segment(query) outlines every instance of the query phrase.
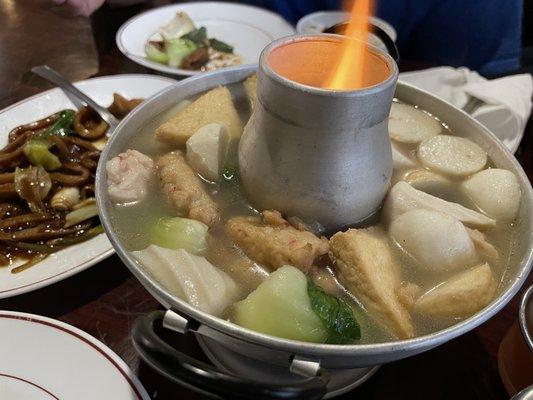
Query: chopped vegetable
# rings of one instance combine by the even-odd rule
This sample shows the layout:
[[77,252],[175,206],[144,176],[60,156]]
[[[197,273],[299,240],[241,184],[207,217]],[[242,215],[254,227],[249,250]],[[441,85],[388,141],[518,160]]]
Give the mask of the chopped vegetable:
[[194,23],[190,18],[187,13],[178,11],[172,20],[166,25],[161,29],[160,33],[163,38],[167,40],[179,38],[196,29]]
[[172,67],[177,68],[181,67],[182,62],[184,58],[195,51],[198,47],[193,41],[183,38],[179,38],[177,39],[172,39],[165,42],[167,53],[169,58],[168,65]]
[[197,254],[203,251],[207,246],[206,241],[206,237],[208,226],[199,221],[179,217],[169,218],[165,217],[160,219],[152,228],[150,232],[151,241],[155,244],[162,247],[173,249],[184,249],[193,254]]
[[205,47],[209,42],[207,38],[207,32],[205,27],[201,27],[199,28],[191,31],[185,35],[184,35],[180,38],[185,39],[186,39],[191,41],[200,47]]
[[29,260],[23,264],[12,269],[11,272],[12,274],[16,274],[24,271],[35,265],[43,260],[48,257],[48,254],[37,254],[37,255],[33,257]]
[[352,310],[348,304],[336,297],[325,293],[323,289],[316,285],[309,277],[307,280],[307,290],[313,311],[318,315],[328,332],[326,343],[335,344],[343,344],[351,342],[355,340],[359,340],[361,336],[360,328]]
[[166,64],[169,62],[169,56],[165,51],[163,42],[147,42],[145,46],[145,51],[148,59],[155,62]]
[[214,50],[226,53],[233,53],[233,47],[226,43],[215,38],[211,38],[210,37],[209,42],[210,47]]
[[143,268],[171,293],[187,301],[190,305],[210,314],[218,316],[231,304],[238,298],[239,290],[235,282],[228,274],[214,266],[204,257],[193,255],[182,249],[174,250],[151,245],[144,250],[131,252],[133,256],[141,263]]
[[75,207],[74,211],[72,211],[66,215],[65,219],[65,223],[64,227],[67,228],[75,225],[81,222],[94,217],[98,215],[97,210],[96,203],[95,199],[87,199],[85,202],[79,203],[75,206],[81,206],[79,207]]
[[76,116],[76,112],[73,110],[67,109],[62,111],[57,121],[48,129],[39,135],[40,138],[46,138],[52,135],[67,136],[71,136],[73,131],[72,128]]
[[61,167],[61,163],[58,157],[49,150],[52,145],[48,140],[39,138],[30,140],[23,146],[23,152],[29,161],[34,165],[41,165],[45,169],[49,171],[55,170]]
[[100,234],[104,233],[103,225],[98,225],[94,227],[89,229],[78,235],[74,236],[67,236],[51,240],[47,242],[47,246],[60,247],[64,247],[83,242],[92,238]]
[[26,200],[31,211],[35,213],[40,213],[45,212],[45,208],[43,200],[49,192],[52,186],[51,178],[41,165],[25,168],[16,168],[14,177],[15,189],[17,193],[22,199]]
[[234,322],[243,327],[267,334],[289,339],[320,343],[325,342],[328,337],[328,331],[321,319],[314,311],[308,293],[307,278],[300,270],[291,266],[283,266],[269,275],[267,279],[263,282],[245,299],[235,304],[232,312]]

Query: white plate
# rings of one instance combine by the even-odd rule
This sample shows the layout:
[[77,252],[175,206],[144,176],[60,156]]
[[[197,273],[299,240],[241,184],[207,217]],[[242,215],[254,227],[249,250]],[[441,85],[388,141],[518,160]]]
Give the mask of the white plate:
[[[348,21],[350,17],[350,13],[343,11],[319,11],[307,15],[303,17],[297,22],[296,29],[297,33],[304,34],[311,34],[320,33],[330,27],[339,23]],[[370,17],[370,21],[387,33],[392,40],[396,42],[397,34],[392,25],[377,17]],[[385,46],[377,36],[371,34],[370,39],[370,43],[386,50]]]
[[19,400],[66,400],[70,399],[83,400],[151,400],[137,378],[123,361],[105,345],[86,333],[72,326],[56,320],[36,315],[5,311],[0,311],[0,399]]
[[197,27],[206,26],[208,36],[216,38],[233,46],[235,54],[242,56],[245,64],[253,64],[258,62],[261,51],[267,45],[274,40],[294,33],[294,28],[279,15],[264,9],[252,6],[220,2],[193,2],[195,3],[169,5],[144,12],[132,18],[122,25],[116,36],[116,43],[122,53],[131,60],[143,66],[169,74],[191,76],[201,72],[174,68],[146,59],[144,48],[149,38],[172,19],[177,11],[184,11],[189,15]]
[[[0,267],[0,298],[10,297],[38,289],[64,279],[85,269],[104,259],[113,253],[113,249],[105,234],[101,235],[82,243],[69,247],[54,254],[27,270],[17,274],[12,274],[9,267]],[[128,98],[142,97],[147,98],[174,83],[172,79],[148,75],[118,75],[106,77],[94,78],[76,83],[76,86],[100,104],[107,106],[112,102],[112,93],[117,92]],[[0,112],[0,148],[7,143],[9,131],[16,126],[37,120],[54,113],[62,109],[75,107],[60,89],[52,89],[21,101],[5,109]]]

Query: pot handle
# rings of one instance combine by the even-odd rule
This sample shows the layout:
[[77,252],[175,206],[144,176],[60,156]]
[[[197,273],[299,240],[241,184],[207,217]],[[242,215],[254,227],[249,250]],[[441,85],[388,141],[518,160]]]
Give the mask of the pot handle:
[[310,400],[321,399],[326,393],[326,386],[329,380],[329,375],[327,371],[321,368],[316,377],[304,378],[300,381],[289,384],[268,383],[255,381],[228,373],[224,373],[209,365],[193,358],[175,349],[161,339],[154,330],[154,322],[162,323],[166,311],[159,310],[136,318],[132,328],[132,338],[134,346],[144,361],[170,380],[201,392],[221,397],[262,400],[280,399],[289,400],[303,399]]
[[[375,35],[382,41],[386,48],[390,56],[398,63],[399,61],[399,52],[397,47],[395,43],[389,35],[381,28],[373,23],[369,21],[368,23],[371,29],[371,32]],[[339,34],[344,35],[347,25],[346,21],[332,26],[323,31],[327,33]]]

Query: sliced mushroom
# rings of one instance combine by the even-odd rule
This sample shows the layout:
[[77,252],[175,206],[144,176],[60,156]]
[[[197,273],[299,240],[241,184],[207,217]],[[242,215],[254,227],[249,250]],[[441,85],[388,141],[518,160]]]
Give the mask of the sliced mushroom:
[[80,190],[76,187],[64,187],[56,192],[52,198],[50,204],[53,209],[61,211],[65,211],[72,210],[75,205],[80,202]]

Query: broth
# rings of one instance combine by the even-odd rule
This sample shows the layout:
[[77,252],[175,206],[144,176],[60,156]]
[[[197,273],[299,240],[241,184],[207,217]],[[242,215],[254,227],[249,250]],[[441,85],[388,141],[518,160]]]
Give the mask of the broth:
[[[259,285],[269,273],[269,269],[249,259],[226,233],[225,226],[229,218],[236,216],[255,216],[259,214],[241,195],[237,196],[222,184],[211,183],[202,178],[204,188],[222,211],[220,220],[209,229],[207,247],[201,254],[216,267],[222,270],[235,280],[239,289],[239,299],[243,299]],[[158,180],[154,179],[149,182],[147,197],[136,204],[113,205],[111,215],[111,222],[118,237],[128,251],[140,251],[152,243],[147,227],[152,226],[162,217],[179,215],[164,199]],[[395,263],[398,267],[402,280],[413,283],[424,289],[433,287],[457,274],[457,270],[429,273],[424,269],[394,241],[389,238]],[[508,263],[514,247],[516,230],[512,222],[498,223],[495,228],[484,231],[487,240],[495,247],[499,254],[498,260],[489,264],[498,284],[503,280]],[[339,294],[354,310],[361,328],[361,338],[357,343],[374,343],[394,340],[395,336],[373,319],[372,315],[354,295],[343,289]],[[175,149],[154,140],[153,133],[156,128],[171,117],[177,111],[175,107],[156,117],[133,136],[127,147],[155,158]],[[428,334],[453,325],[464,318],[425,316],[415,312],[410,312],[416,336]],[[475,204],[460,189],[460,184],[465,178],[449,178],[450,183],[447,190],[434,192],[430,194],[462,205],[477,211]],[[392,184],[405,179],[406,174],[414,170],[427,169],[416,157],[416,144],[394,142],[395,146],[414,161],[415,166],[405,170],[395,169]],[[240,84],[229,85],[235,104],[240,104],[239,113],[245,122],[250,110],[243,99],[244,93]],[[227,163],[237,163],[237,141],[231,143]],[[333,268],[333,262],[326,257],[321,257],[317,263],[323,268],[328,267]],[[438,121],[442,130],[441,135],[454,135],[445,124]],[[387,230],[387,226],[380,215],[377,225]]]

